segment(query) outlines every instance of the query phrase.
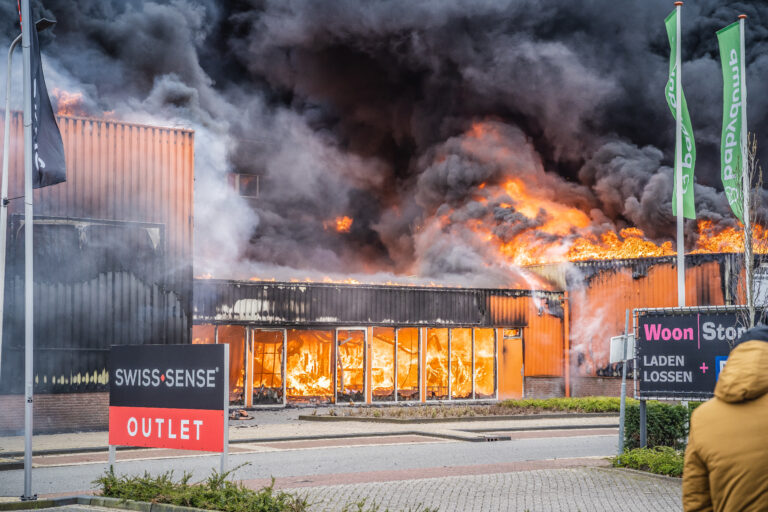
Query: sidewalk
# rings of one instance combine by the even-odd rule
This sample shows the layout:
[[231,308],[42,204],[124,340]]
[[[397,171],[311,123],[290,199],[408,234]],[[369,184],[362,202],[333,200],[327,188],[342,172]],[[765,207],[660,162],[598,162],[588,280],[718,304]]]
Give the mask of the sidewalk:
[[[630,470],[586,466],[578,467],[515,470],[501,473],[489,473],[414,479],[348,483],[340,485],[303,486],[300,482],[295,486],[277,486],[308,500],[310,512],[337,512],[341,510],[358,510],[355,504],[365,503],[361,510],[389,510],[395,512],[434,510],[449,512],[523,511],[536,512],[615,510],[630,512],[675,512],[681,510],[681,479],[656,476]],[[123,512],[136,506],[116,504],[115,508],[75,505],[40,510],[51,512]]]
[[[281,441],[343,437],[401,435],[420,435],[467,441],[486,441],[486,432],[499,435],[507,431],[579,428],[601,428],[618,426],[618,416],[576,417],[565,417],[549,418],[545,415],[532,419],[527,419],[433,423],[417,423],[399,424],[364,421],[346,421],[324,422],[299,420],[298,416],[306,413],[305,409],[291,409],[276,411],[253,411],[254,419],[230,422],[230,444],[270,441]],[[108,443],[107,431],[36,435],[33,439],[33,449],[35,453],[71,453],[87,451],[106,450]],[[24,449],[24,436],[0,437],[0,459],[19,455]]]
[[619,510],[628,512],[665,511],[681,511],[681,483],[679,479],[652,476],[625,470],[583,467],[583,468],[536,470],[496,474],[445,477],[428,479],[325,486],[296,490],[311,503],[312,512],[339,511],[344,505],[365,500],[368,505],[377,504],[384,510],[418,510],[418,506],[436,508],[441,512],[532,511]]

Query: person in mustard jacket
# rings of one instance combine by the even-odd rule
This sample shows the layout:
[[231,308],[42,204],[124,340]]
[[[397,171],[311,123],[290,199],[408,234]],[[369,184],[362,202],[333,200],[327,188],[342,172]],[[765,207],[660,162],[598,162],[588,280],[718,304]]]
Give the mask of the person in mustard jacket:
[[685,454],[683,477],[683,507],[686,512],[701,511],[725,512],[734,511],[768,511],[768,326],[760,325],[745,332],[732,349],[715,388],[715,397],[696,409],[691,417],[689,441]]

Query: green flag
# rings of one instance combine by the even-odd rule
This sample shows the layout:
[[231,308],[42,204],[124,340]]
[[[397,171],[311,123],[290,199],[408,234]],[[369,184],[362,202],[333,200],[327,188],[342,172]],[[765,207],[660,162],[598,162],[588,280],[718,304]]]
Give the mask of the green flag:
[[[681,115],[682,147],[676,147],[675,163],[678,157],[677,151],[681,151],[682,173],[683,213],[685,218],[696,219],[694,196],[693,177],[696,158],[696,151],[694,137],[686,100],[681,87],[680,95],[681,101]],[[670,54],[669,77],[665,91],[668,104],[673,116],[676,120],[677,78],[677,57],[676,53],[677,43],[677,8],[664,20],[671,50]],[[672,209],[673,215],[677,216],[677,193],[678,189],[677,176],[675,172],[675,181],[673,190]]]
[[721,143],[721,177],[727,199],[732,210],[737,218],[743,222],[743,206],[741,181],[742,171],[742,145],[747,143],[741,140],[742,125],[742,88],[744,81],[742,74],[742,57],[740,49],[740,34],[739,23],[736,22],[717,32],[722,67],[724,88],[723,93],[724,104],[723,109],[723,121]]

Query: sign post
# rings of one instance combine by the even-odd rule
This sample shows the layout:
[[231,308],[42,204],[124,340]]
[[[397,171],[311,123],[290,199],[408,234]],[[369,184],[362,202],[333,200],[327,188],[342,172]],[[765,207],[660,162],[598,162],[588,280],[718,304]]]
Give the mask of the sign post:
[[228,415],[229,393],[229,346],[227,343],[215,346],[223,346],[224,348],[223,362],[224,370],[224,385],[222,386],[223,396],[223,406],[224,410],[223,419],[223,447],[220,458],[220,475],[225,472],[227,467],[228,451],[229,438],[228,425],[229,413]]
[[114,466],[116,445],[221,452],[221,472],[225,471],[227,462],[228,422],[228,344],[216,345],[134,345],[112,346],[110,351],[109,464]]
[[[625,416],[626,410],[626,378],[628,353],[630,350],[634,353],[634,335],[629,335],[629,318],[630,312],[627,308],[626,313],[624,335],[611,338],[610,363],[622,362],[622,376],[620,402],[620,418],[618,448],[618,455],[622,454],[624,450]],[[620,343],[621,347],[621,355],[618,356],[614,347],[616,342]],[[631,341],[631,347],[628,345]]]

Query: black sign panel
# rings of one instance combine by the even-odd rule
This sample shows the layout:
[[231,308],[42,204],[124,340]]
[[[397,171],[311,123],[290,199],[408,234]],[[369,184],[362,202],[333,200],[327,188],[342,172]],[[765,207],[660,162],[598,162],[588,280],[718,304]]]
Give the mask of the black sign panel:
[[131,346],[111,346],[109,372],[110,406],[129,407],[153,407],[183,409],[224,410],[226,405],[224,399],[225,345],[135,345]]
[[636,340],[637,374],[640,396],[658,398],[709,398],[713,396],[716,381],[729,353],[732,343],[745,331],[738,311],[724,313],[692,312],[687,309],[679,313],[643,311],[638,311],[638,330]]

